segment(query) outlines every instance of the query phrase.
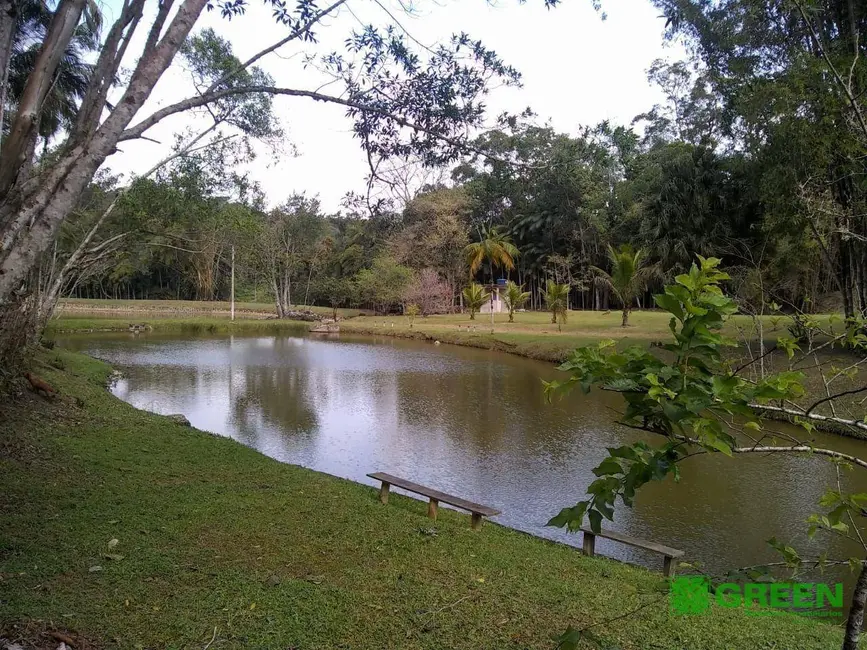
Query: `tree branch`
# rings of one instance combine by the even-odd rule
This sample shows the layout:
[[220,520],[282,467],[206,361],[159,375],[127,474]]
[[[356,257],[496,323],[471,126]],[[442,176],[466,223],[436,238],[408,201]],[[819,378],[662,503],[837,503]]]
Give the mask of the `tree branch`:
[[478,154],[488,159],[508,164],[512,164],[464,141],[445,135],[396,115],[388,111],[356,101],[319,93],[313,91],[267,86],[247,86],[215,90],[195,97],[191,97],[159,110],[144,120],[124,131],[119,138],[119,142],[139,138],[150,128],[169,116],[208,104],[233,95],[258,93],[308,98],[317,101],[339,105],[365,113],[380,115],[403,127],[427,134],[456,148]]
[[349,0],[338,0],[331,5],[313,15],[310,19],[290,33],[287,37],[262,50],[248,59],[239,66],[216,81],[206,90],[206,94],[215,90],[221,85],[234,78],[238,74],[251,66],[266,55],[271,53],[293,40],[298,38],[310,30],[310,28],[323,18],[348,1]]
[[793,409],[791,408],[768,405],[756,404],[750,404],[750,407],[759,410],[777,412],[799,417],[825,422],[830,422],[867,431],[867,423],[858,420],[827,416],[815,413],[806,414],[804,410]]
[[851,389],[827,396],[815,402],[805,410],[804,417],[809,417],[812,412],[820,405],[827,402],[833,401],[833,400],[843,396],[856,394],[867,391],[867,385],[866,385],[859,388]]
[[846,83],[831,60],[812,23],[809,19],[803,6],[800,0],[793,0],[816,45],[838,84],[845,94],[850,105],[857,118],[859,124],[865,138],[867,138],[867,123],[862,113],[859,105],[852,91],[851,86]]

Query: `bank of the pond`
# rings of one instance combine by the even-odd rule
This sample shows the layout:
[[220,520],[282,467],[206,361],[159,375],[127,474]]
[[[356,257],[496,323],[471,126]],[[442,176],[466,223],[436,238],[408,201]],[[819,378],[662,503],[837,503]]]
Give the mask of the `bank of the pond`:
[[233,441],[188,428],[124,404],[103,388],[110,369],[101,362],[59,349],[40,354],[36,371],[62,393],[52,402],[28,394],[15,404],[4,404],[0,432],[0,636],[46,641],[49,632],[58,632],[96,647],[429,648],[553,648],[552,637],[567,626],[589,627],[609,645],[626,648],[731,649],[767,647],[801,649],[840,647],[841,633],[837,627],[805,618],[749,615],[746,611],[714,608],[702,615],[674,616],[667,609],[666,584],[660,575],[605,559],[582,557],[577,551],[494,525],[472,532],[465,515],[444,511],[434,527],[425,515],[426,504],[397,496],[384,508],[372,488],[275,461]]
[[150,332],[192,334],[300,334],[308,332],[312,323],[286,319],[262,319],[240,318],[233,320],[211,316],[180,317],[176,316],[146,316],[137,312],[124,318],[111,317],[77,316],[64,316],[50,321],[46,329],[46,335],[50,337],[57,333],[81,333],[130,331],[135,325],[138,331],[145,333]]

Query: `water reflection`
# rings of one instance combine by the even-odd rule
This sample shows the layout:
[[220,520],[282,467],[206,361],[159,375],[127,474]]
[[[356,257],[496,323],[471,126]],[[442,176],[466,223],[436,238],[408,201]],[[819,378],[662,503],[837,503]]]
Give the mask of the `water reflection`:
[[[120,367],[126,376],[115,388],[116,395],[136,406],[163,413],[184,413],[194,426],[234,438],[273,457],[365,483],[368,471],[387,471],[503,510],[500,522],[541,535],[575,542],[561,531],[543,527],[559,509],[580,499],[606,447],[632,443],[640,434],[613,424],[620,398],[610,393],[576,394],[554,405],[545,404],[540,381],[557,375],[550,365],[491,352],[383,338],[320,339],[287,337],[163,338],[158,336],[90,335],[64,339],[61,344],[87,351]],[[823,459],[785,456],[728,459],[720,455],[694,458],[683,467],[681,483],[652,484],[640,494],[634,510],[619,508],[613,529],[680,548],[713,572],[775,559],[765,542],[771,536],[805,543],[803,522],[835,477],[834,467]],[[600,552],[658,567],[661,559],[599,540]],[[813,549],[845,558],[858,551],[843,540],[813,542]],[[866,443],[829,436],[819,443],[864,456]],[[867,491],[863,477],[851,489]]]

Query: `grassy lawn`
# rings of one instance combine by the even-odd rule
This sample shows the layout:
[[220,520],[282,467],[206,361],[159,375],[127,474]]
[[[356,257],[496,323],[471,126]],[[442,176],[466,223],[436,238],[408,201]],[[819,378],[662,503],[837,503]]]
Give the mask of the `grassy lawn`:
[[[47,642],[47,632],[60,631],[90,646],[132,648],[553,648],[552,637],[568,626],[589,627],[611,647],[674,650],[786,648],[790,649],[839,648],[842,632],[836,627],[809,619],[786,616],[756,616],[739,609],[712,609],[704,615],[680,616],[669,614],[662,575],[601,558],[584,558],[578,551],[491,524],[472,532],[466,515],[443,510],[435,526],[425,516],[426,504],[398,496],[382,507],[375,489],[275,461],[233,441],[177,425],[168,419],[136,410],[111,396],[103,387],[110,369],[103,363],[61,350],[42,353],[37,372],[61,391],[62,397],[52,402],[27,394],[15,403],[4,403],[0,426],[0,636]],[[647,603],[639,612],[606,623]]]
[[[543,360],[560,361],[576,347],[594,343],[602,339],[612,339],[621,344],[648,344],[654,341],[665,341],[671,338],[669,327],[670,315],[659,311],[636,311],[631,314],[628,328],[621,327],[621,312],[570,311],[566,322],[559,327],[551,322],[551,314],[544,312],[523,312],[515,314],[515,322],[508,323],[508,314],[495,314],[494,327],[492,334],[489,314],[477,314],[475,320],[470,320],[467,314],[440,315],[415,318],[410,328],[410,318],[403,316],[369,316],[354,318],[341,323],[341,330],[363,333],[437,339],[443,342],[497,349]],[[757,337],[752,319],[744,316],[735,316],[727,322],[725,332],[729,336],[740,340],[745,336],[751,340]],[[764,318],[765,339],[772,340],[787,334],[784,321],[774,323],[771,318]]]
[[[62,316],[82,311],[133,312],[152,312],[156,315],[170,316],[184,313],[225,317],[230,314],[231,304],[227,301],[148,300],[79,299],[66,298],[59,301],[58,313]],[[235,307],[236,315],[261,318],[275,315],[275,306],[273,302],[236,302]],[[305,309],[331,316],[333,310],[329,307],[315,306],[298,306],[297,309]],[[338,314],[345,318],[357,315],[363,310],[355,309],[338,309]]]
[[[550,314],[545,312],[523,312],[516,314],[514,323],[508,323],[508,314],[496,314],[493,334],[488,314],[479,314],[471,321],[466,313],[415,318],[411,328],[409,318],[402,316],[371,316],[358,309],[340,309],[341,329],[348,332],[439,340],[443,342],[494,349],[548,361],[560,361],[575,347],[608,338],[625,343],[647,343],[669,337],[668,318],[664,313],[653,311],[632,312],[629,328],[621,328],[620,312],[571,311],[561,328],[551,323]],[[265,303],[236,303],[236,321],[228,321],[229,302],[213,302],[138,300],[88,300],[66,299],[49,325],[49,331],[126,330],[131,322],[150,324],[155,330],[197,332],[285,332],[300,328],[298,324],[274,319],[262,320],[274,313],[273,305]],[[753,323],[747,317],[734,317],[729,324],[727,334],[740,338],[739,326],[750,338],[754,338]],[[782,323],[774,331],[770,319],[765,319],[768,339],[785,333]],[[304,307],[329,316],[332,311],[328,307]]]
[[45,332],[49,336],[59,332],[79,332],[128,331],[131,323],[148,325],[152,331],[187,334],[216,334],[227,333],[250,334],[301,334],[309,331],[311,323],[303,321],[239,317],[232,321],[226,318],[207,315],[195,315],[189,316],[181,314],[172,315],[162,314],[157,315],[136,313],[125,317],[119,317],[114,314],[109,315],[77,314],[73,315],[69,313],[50,321]]

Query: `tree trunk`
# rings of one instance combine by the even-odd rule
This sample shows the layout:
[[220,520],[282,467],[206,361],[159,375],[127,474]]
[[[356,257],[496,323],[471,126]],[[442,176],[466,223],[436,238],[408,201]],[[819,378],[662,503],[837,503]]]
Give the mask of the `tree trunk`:
[[86,3],[86,0],[61,0],[53,16],[47,33],[39,51],[19,101],[15,117],[11,124],[8,138],[0,156],[0,195],[5,195],[15,182],[26,159],[27,149],[42,110],[43,103],[51,88],[55,74],[79,21]]
[[[134,71],[126,90],[112,111],[93,136],[84,141],[68,143],[65,155],[41,172],[37,183],[13,188],[0,209],[0,303],[14,300],[14,296],[53,240],[60,226],[74,207],[96,170],[114,149],[125,129],[150,95],[155,85],[170,64],[208,0],[185,0],[155,47],[145,51]],[[19,165],[17,146],[3,147],[0,183],[13,181],[17,177]],[[68,8],[61,17],[71,19],[71,10],[78,6],[78,16],[85,0],[69,0],[60,5]],[[52,56],[62,56],[65,43],[58,53],[52,52]],[[59,21],[60,7],[55,14],[55,21]],[[48,38],[43,46],[51,46]],[[8,160],[12,169],[5,166]]]
[[624,328],[628,326],[628,320],[630,311],[628,308],[624,308],[622,312],[622,322],[621,327],[623,327]]
[[858,643],[862,628],[865,608],[865,602],[867,602],[867,564],[863,564],[854,589],[850,605],[850,610],[847,619],[842,650],[858,650]]
[[[0,125],[4,123],[5,110],[7,99],[7,87],[10,61],[17,19],[17,6],[13,0],[0,0],[0,71],[2,71],[2,78],[0,78]],[[0,138],[2,138],[2,131],[0,131]]]
[[284,313],[283,306],[281,298],[281,292],[276,279],[276,274],[272,274],[272,287],[274,295],[275,301],[275,306],[278,318],[284,318]]

